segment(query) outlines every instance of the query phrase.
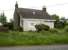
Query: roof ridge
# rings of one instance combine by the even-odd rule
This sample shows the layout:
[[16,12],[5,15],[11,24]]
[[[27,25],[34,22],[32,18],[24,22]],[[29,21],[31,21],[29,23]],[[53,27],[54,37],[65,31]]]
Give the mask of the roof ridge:
[[25,8],[17,8],[19,9],[23,9],[34,10],[43,11],[38,9],[37,9]]

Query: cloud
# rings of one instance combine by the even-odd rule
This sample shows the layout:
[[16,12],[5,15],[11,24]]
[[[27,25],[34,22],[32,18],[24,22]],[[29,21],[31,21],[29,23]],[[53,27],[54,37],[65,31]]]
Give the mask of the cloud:
[[18,1],[19,7],[26,8],[38,9],[42,9],[42,7],[44,4],[47,8],[47,12],[50,14],[56,14],[60,16],[66,16],[64,17],[68,18],[67,16],[68,16],[67,12],[68,14],[68,1],[66,0],[0,0],[0,13],[4,11],[1,10],[5,10],[4,13],[5,11],[5,15],[6,15],[8,20],[11,18],[13,18],[13,15],[16,1]]

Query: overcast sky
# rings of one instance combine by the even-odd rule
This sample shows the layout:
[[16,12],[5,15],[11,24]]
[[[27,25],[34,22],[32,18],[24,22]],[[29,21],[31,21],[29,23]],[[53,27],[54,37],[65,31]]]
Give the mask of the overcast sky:
[[19,6],[19,7],[23,8],[27,8],[38,9],[42,9],[43,6],[46,6],[47,10],[47,11],[50,15],[55,14],[59,15],[59,16],[68,18],[68,1],[67,0],[0,0],[0,12],[1,14],[4,10],[6,17],[7,15],[7,18],[8,20],[13,18],[13,15],[16,1],[18,2]]

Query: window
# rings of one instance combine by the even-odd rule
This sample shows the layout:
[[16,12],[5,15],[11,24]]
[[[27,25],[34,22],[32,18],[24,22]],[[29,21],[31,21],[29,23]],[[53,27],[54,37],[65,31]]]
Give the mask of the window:
[[33,13],[34,16],[35,14],[35,12],[31,12]]
[[35,23],[31,23],[32,27],[34,24]]

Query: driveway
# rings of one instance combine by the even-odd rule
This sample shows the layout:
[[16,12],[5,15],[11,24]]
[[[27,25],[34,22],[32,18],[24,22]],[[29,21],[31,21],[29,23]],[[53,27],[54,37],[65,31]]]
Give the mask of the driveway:
[[21,46],[9,47],[0,47],[0,50],[68,50],[68,45],[48,45],[50,46],[46,45],[48,46]]

